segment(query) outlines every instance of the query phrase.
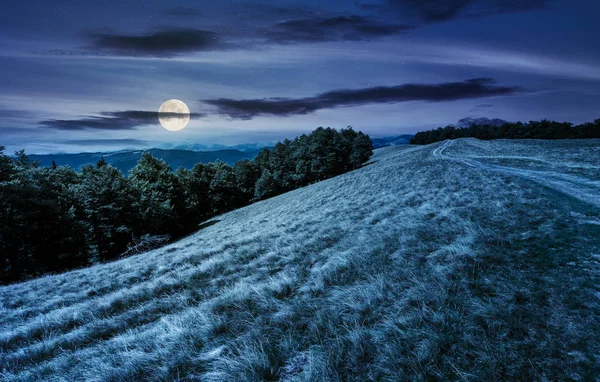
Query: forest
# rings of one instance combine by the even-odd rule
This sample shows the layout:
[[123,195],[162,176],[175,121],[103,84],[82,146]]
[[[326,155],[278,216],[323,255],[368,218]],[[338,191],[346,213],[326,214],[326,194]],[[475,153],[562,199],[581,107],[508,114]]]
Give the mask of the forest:
[[502,139],[571,139],[600,138],[600,118],[593,121],[577,125],[567,122],[559,122],[544,120],[538,121],[507,123],[498,126],[473,124],[467,127],[461,127],[449,126],[432,130],[417,133],[410,141],[411,144],[415,144],[424,145],[449,139],[454,139],[470,137],[483,140]]
[[232,166],[220,161],[212,163],[198,163],[191,169],[180,168],[175,171],[164,161],[145,153],[127,176],[101,159],[95,165],[89,164],[78,170],[65,166],[42,167],[39,163],[31,159],[22,150],[9,157],[0,145],[0,284],[4,284],[108,261],[147,250],[195,231],[213,217],[240,207],[359,168],[371,157],[373,148],[370,137],[349,127],[341,130],[320,127],[308,134],[278,143],[272,148],[263,150],[252,160],[240,160]]

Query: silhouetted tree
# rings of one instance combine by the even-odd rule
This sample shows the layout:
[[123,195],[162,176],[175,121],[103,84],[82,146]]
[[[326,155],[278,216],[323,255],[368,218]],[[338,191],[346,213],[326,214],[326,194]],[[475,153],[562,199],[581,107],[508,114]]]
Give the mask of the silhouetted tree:
[[177,233],[179,228],[174,204],[174,200],[177,178],[168,164],[164,161],[153,156],[149,153],[144,153],[140,158],[137,165],[130,171],[129,178],[133,187],[137,193],[134,205],[140,220],[136,232],[145,232],[151,234],[168,234]]
[[277,195],[279,189],[277,184],[272,174],[268,169],[264,169],[261,175],[256,184],[255,189],[255,197],[258,199],[263,199],[271,197]]
[[255,195],[255,186],[261,174],[260,169],[255,162],[247,160],[242,160],[235,163],[233,167],[233,171],[237,189],[239,193],[239,199],[240,205],[244,205],[249,204]]
[[294,148],[292,142],[286,139],[282,142],[277,143],[270,151],[268,168],[272,175],[273,180],[277,185],[278,192],[284,192],[296,188],[296,168],[293,153]]
[[349,162],[351,169],[355,169],[359,167],[364,163],[372,156],[373,152],[373,147],[371,138],[361,132],[359,132],[352,142],[352,150],[350,155]]
[[135,202],[134,191],[129,182],[119,170],[107,164],[102,158],[96,166],[88,165],[83,167],[81,171],[81,182],[77,187],[77,193],[84,218],[89,226],[88,231],[89,241],[92,245],[98,258],[103,261],[115,258],[126,250],[132,239],[134,223],[138,217],[134,208]]
[[234,172],[231,166],[219,160],[217,160],[214,164],[215,173],[210,184],[210,193],[212,205],[214,206],[213,212],[217,214],[233,210],[241,205],[241,193],[237,188]]
[[197,163],[191,170],[188,176],[188,180],[186,185],[187,201],[189,208],[193,210],[200,222],[207,219],[213,215],[213,205],[210,193],[210,186],[215,175],[216,171],[214,164],[211,163],[207,164]]
[[71,184],[56,185],[57,179],[64,181],[68,179],[75,181],[72,172],[63,177],[57,176],[51,168],[40,168],[38,162],[30,160],[22,150],[14,154],[14,159],[8,158],[1,152],[2,180],[0,184],[0,250],[3,254],[1,274],[3,280],[16,280],[44,273],[68,269],[87,263],[84,235],[84,230],[75,217],[73,206],[73,195],[63,188]]
[[[57,272],[100,261],[108,261],[121,255],[147,249],[165,242],[164,233],[174,238],[195,230],[199,223],[216,215],[248,204],[252,201],[266,198],[331,177],[361,166],[372,155],[372,142],[367,136],[350,128],[339,130],[321,127],[309,134],[305,134],[293,140],[286,140],[260,152],[254,160],[239,161],[233,167],[221,161],[207,164],[198,164],[189,170],[179,168],[175,174],[167,163],[145,152],[127,177],[101,157],[96,164],[84,166],[79,173],[68,167],[58,166],[53,162],[51,167],[43,168],[20,150],[12,157],[6,156],[0,146],[0,254],[0,281],[9,282],[49,272]],[[580,127],[582,134],[588,134],[598,126],[597,120],[595,125]]]
[[568,122],[557,122],[548,120],[510,123],[505,123],[499,126],[473,124],[467,127],[460,127],[450,126],[417,133],[411,140],[411,144],[428,144],[449,139],[454,139],[467,137],[471,137],[483,140],[498,139],[569,139],[600,138],[600,121],[598,119],[591,123],[586,123],[579,125],[574,125]]

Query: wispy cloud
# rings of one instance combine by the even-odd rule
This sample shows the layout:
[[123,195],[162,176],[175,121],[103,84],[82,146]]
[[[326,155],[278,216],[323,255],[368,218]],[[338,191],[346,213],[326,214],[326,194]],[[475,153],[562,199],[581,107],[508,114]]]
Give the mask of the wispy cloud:
[[166,11],[165,13],[170,16],[180,17],[187,18],[197,18],[203,15],[203,13],[201,10],[189,7],[180,7],[176,8],[173,8]]
[[[81,118],[68,120],[52,119],[41,121],[40,125],[50,128],[62,130],[84,130],[88,129],[97,130],[133,130],[140,126],[153,125],[159,124],[159,112],[128,110],[130,111],[101,112],[99,116],[88,116]],[[183,114],[175,113],[160,113],[161,116],[174,118],[181,117]],[[205,115],[200,113],[191,113],[189,118],[196,118]]]
[[[337,48],[312,46],[308,52],[317,58],[330,59],[334,57],[338,59],[353,60],[361,59],[388,63],[406,62],[430,64],[434,65],[493,69],[507,72],[524,73],[539,76],[554,76],[558,77],[600,80],[600,63],[589,60],[579,60],[575,57],[560,57],[550,54],[542,54],[529,51],[504,49],[465,43],[460,41],[440,41],[412,38],[410,42],[398,41],[379,41],[350,50],[339,44]],[[386,52],[385,56],[377,53],[382,51]],[[293,57],[300,60],[302,57]]]
[[157,32],[143,35],[135,35],[113,34],[106,33],[98,34],[90,34],[92,49],[96,49],[101,53],[135,56],[170,56],[181,53],[203,51],[207,51],[225,49],[228,45],[215,33],[210,31],[197,29],[168,29]]
[[339,90],[322,93],[313,97],[299,98],[269,98],[240,100],[225,98],[210,100],[204,100],[205,103],[216,107],[218,113],[223,114],[235,119],[251,119],[257,116],[263,115],[286,116],[308,114],[321,109],[329,109],[347,106],[357,106],[371,104],[394,103],[412,101],[427,101],[436,102],[514,94],[520,90],[518,87],[496,86],[494,79],[484,78],[478,78],[459,82],[452,82],[437,84],[407,84],[389,87],[375,87],[360,89],[353,89]]
[[[472,17],[500,13],[511,13],[542,9],[555,0],[386,0],[378,4],[358,4],[359,12],[340,12],[326,8],[316,9],[300,6],[283,8],[266,4],[240,4],[220,12],[218,17],[213,21],[209,14],[202,17],[202,28],[187,28],[167,27],[161,30],[137,34],[126,34],[115,32],[89,33],[89,50],[72,50],[58,49],[51,51],[57,54],[130,56],[135,57],[155,57],[168,58],[192,53],[228,50],[245,50],[281,44],[314,43],[338,41],[363,41],[406,33],[425,24],[463,17]],[[203,12],[195,8],[179,7],[166,10],[166,15],[183,18],[200,18]]]
[[34,114],[32,112],[23,110],[17,109],[4,108],[0,107],[0,118],[3,119],[23,119],[32,118]]
[[[218,33],[213,31],[200,29],[166,29],[156,32],[137,35],[130,35],[114,33],[97,33],[89,34],[91,51],[97,54],[104,54],[124,56],[171,57],[186,53],[232,50],[247,50],[251,48],[270,46],[276,44],[309,43],[340,41],[355,41],[366,40],[403,33],[413,29],[411,25],[381,22],[358,15],[300,18],[286,20],[260,27],[252,27],[239,31],[235,29]],[[54,53],[70,54],[58,51]],[[88,54],[88,51],[79,53]]]
[[499,118],[494,118],[490,119],[490,118],[483,117],[477,118],[467,117],[459,120],[456,125],[460,127],[468,127],[472,125],[483,125],[500,126],[509,122]]
[[495,106],[492,104],[480,104],[478,105],[477,105],[470,110],[470,112],[474,112],[488,110],[493,109]]
[[424,23],[430,23],[447,21],[463,17],[479,17],[493,14],[514,13],[544,9],[556,0],[388,0],[379,4],[361,4],[363,9],[386,14],[396,14],[405,19],[412,17]]
[[86,146],[91,145],[114,146],[146,146],[151,143],[150,141],[134,139],[130,138],[124,138],[122,139],[85,139],[71,140],[67,140],[61,143],[72,145],[81,145]]
[[[444,47],[439,47],[438,55],[425,56],[420,57],[420,61],[448,65],[460,65],[484,67],[506,71],[525,72],[533,73],[539,75],[553,75],[571,78],[587,78],[596,80],[600,79],[600,68],[596,65],[582,62],[570,61],[566,59],[555,57],[548,57],[522,52],[486,48],[454,46],[448,46]],[[446,58],[440,61],[440,56]]]
[[280,43],[305,42],[342,41],[355,41],[393,35],[405,32],[414,28],[409,25],[384,23],[372,20],[362,16],[353,15],[349,16],[344,16],[304,19],[297,19],[284,21],[280,22],[265,30],[265,34],[271,42]]

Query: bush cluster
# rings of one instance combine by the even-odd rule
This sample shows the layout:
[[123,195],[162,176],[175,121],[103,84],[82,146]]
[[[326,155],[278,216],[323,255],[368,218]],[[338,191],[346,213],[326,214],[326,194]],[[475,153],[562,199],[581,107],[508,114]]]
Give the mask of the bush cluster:
[[514,123],[505,123],[499,126],[473,124],[468,127],[458,127],[452,126],[440,127],[437,129],[417,133],[411,140],[410,143],[423,145],[441,141],[448,139],[456,139],[460,138],[471,137],[483,140],[500,139],[573,139],[600,138],[600,119],[596,119],[595,121],[576,125],[566,122],[558,122],[545,120],[539,121],[531,121],[527,123],[518,122]]

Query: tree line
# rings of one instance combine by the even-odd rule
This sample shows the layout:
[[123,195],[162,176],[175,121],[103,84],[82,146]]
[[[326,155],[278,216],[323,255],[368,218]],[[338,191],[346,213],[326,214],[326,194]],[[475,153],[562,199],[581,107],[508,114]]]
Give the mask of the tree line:
[[593,121],[577,125],[567,122],[558,122],[546,120],[538,121],[507,123],[498,126],[473,124],[467,127],[446,126],[446,127],[417,133],[411,140],[410,143],[423,145],[441,141],[448,139],[455,139],[469,137],[477,138],[482,140],[501,139],[569,139],[600,138],[600,118]]
[[372,154],[372,143],[369,136],[350,128],[339,130],[321,127],[308,134],[278,143],[272,148],[263,150],[252,160],[241,160],[231,166],[221,161],[205,164],[199,163],[190,169],[180,168],[175,171],[164,161],[145,153],[127,176],[101,159],[94,165],[85,165],[78,171],[66,166],[41,167],[39,163],[30,159],[22,150],[11,156],[4,154],[4,148],[0,146],[0,283],[7,283],[115,259],[137,247],[144,248],[144,243],[161,243],[163,238],[175,239],[198,229],[199,224],[219,214],[301,187],[356,169],[366,162]]

